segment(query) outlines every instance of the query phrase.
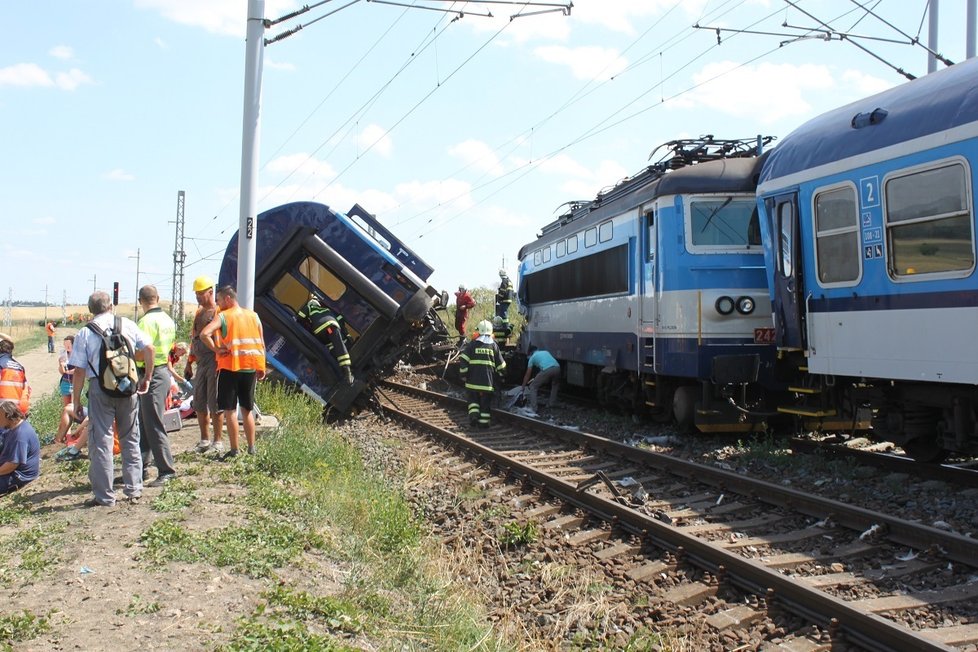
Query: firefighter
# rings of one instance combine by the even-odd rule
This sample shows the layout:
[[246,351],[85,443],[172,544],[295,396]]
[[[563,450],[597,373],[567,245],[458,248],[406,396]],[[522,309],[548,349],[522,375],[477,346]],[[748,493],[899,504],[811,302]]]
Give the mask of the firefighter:
[[496,342],[501,346],[505,344],[511,333],[512,328],[508,321],[505,321],[497,315],[497,316],[493,318],[493,336]]
[[307,329],[321,342],[327,346],[340,368],[348,385],[352,385],[354,381],[350,356],[345,344],[338,317],[327,307],[322,306],[317,298],[311,298],[298,312],[298,316]]
[[500,283],[495,300],[495,314],[506,324],[508,324],[508,312],[513,299],[513,286],[505,270],[499,269]]
[[490,426],[491,410],[496,374],[502,372],[506,366],[498,346],[492,338],[493,327],[491,322],[484,320],[479,323],[477,328],[479,336],[467,343],[460,357],[460,373],[468,393],[468,412],[471,425],[486,428]]

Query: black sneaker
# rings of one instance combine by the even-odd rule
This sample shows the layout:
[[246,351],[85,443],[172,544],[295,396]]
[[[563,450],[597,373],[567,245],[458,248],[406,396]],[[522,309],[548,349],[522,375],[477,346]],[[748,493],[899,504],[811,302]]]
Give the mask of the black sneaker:
[[238,449],[231,449],[219,458],[222,462],[226,461],[230,461],[239,455]]
[[153,482],[149,483],[149,487],[161,487],[176,477],[176,475],[171,473],[158,476]]

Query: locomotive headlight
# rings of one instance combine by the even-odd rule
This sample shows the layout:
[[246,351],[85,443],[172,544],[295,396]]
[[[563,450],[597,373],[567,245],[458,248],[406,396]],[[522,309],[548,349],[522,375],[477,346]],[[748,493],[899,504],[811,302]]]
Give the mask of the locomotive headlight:
[[720,296],[715,303],[715,308],[718,313],[722,315],[728,315],[732,313],[735,308],[734,300],[728,296]]
[[736,304],[736,310],[743,315],[749,315],[755,310],[755,302],[750,296],[742,296],[737,299]]

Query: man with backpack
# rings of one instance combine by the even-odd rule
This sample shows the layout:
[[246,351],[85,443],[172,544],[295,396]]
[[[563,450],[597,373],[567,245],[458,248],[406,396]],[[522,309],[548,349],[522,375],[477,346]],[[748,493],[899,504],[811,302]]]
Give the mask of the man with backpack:
[[[115,315],[110,297],[105,291],[96,291],[89,297],[88,308],[95,317],[77,332],[68,364],[73,367],[72,396],[76,420],[85,419],[81,397],[85,382],[88,378],[89,456],[89,476],[94,497],[85,502],[86,506],[115,506],[116,500],[113,485],[113,421],[117,427],[122,459],[123,492],[131,504],[139,501],[142,491],[143,472],[137,425],[137,392],[146,393],[155,366],[153,345],[132,320]],[[146,364],[143,379],[138,379],[135,361],[138,356]]]

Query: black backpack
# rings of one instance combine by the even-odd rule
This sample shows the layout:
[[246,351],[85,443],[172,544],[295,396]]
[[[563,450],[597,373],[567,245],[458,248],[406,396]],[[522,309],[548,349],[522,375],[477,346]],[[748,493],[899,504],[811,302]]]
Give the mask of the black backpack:
[[109,334],[102,330],[92,321],[85,325],[102,339],[99,355],[99,370],[91,369],[96,374],[99,386],[109,396],[119,398],[132,396],[137,391],[138,381],[138,375],[134,351],[132,344],[122,333],[122,322],[121,317],[115,316],[113,326]]

